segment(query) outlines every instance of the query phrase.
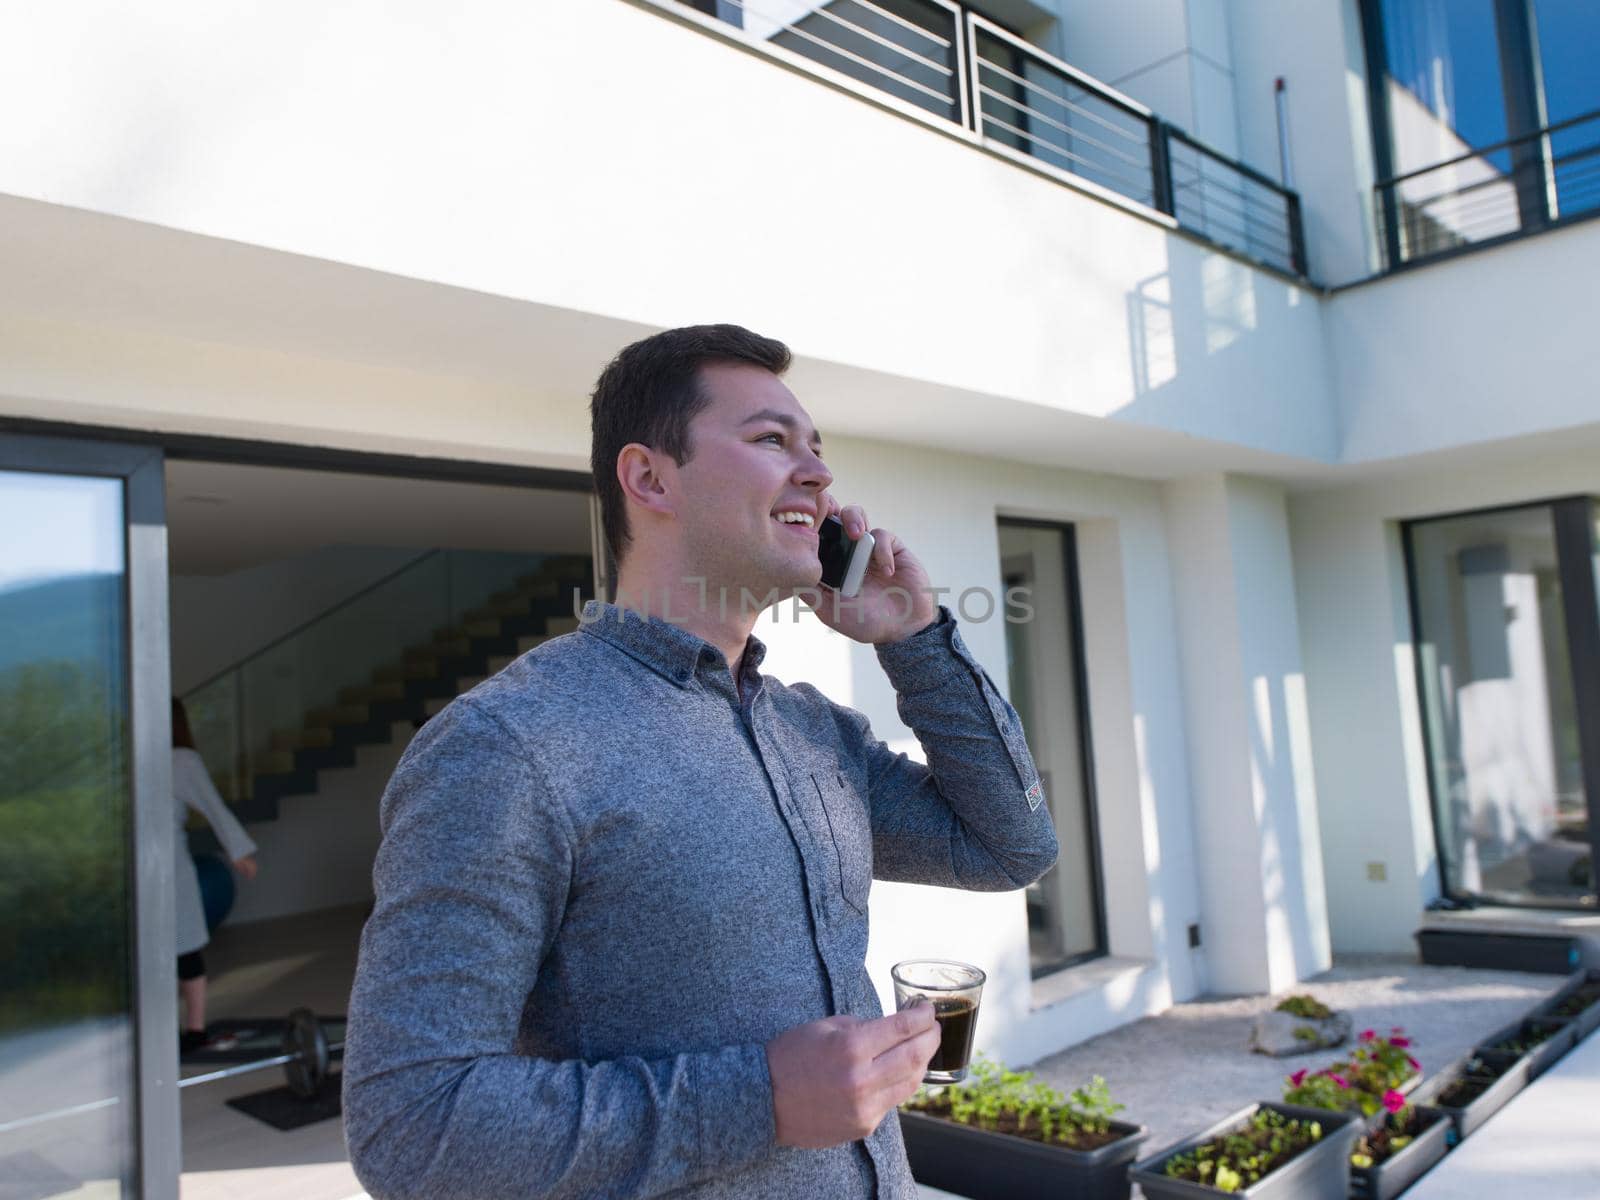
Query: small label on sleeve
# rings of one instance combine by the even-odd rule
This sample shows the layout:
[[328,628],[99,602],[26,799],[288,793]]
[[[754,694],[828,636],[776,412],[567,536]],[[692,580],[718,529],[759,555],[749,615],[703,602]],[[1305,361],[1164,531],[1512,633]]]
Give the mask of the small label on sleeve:
[[1025,798],[1031,811],[1036,811],[1045,798],[1042,788],[1042,781],[1037,781],[1025,792]]

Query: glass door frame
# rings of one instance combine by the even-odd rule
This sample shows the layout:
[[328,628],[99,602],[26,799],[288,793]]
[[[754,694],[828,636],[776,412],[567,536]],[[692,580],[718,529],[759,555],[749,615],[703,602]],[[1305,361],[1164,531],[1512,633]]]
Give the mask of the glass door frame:
[[[1413,534],[1418,525],[1515,511],[1545,509],[1550,512],[1556,541],[1557,571],[1561,588],[1578,729],[1581,773],[1589,819],[1591,895],[1600,895],[1600,777],[1600,588],[1596,522],[1600,507],[1590,495],[1535,499],[1405,520],[1400,523],[1416,685],[1423,738],[1430,739],[1427,671],[1420,648],[1424,643]],[[1485,898],[1455,889],[1449,876],[1447,855],[1439,826],[1440,796],[1432,760],[1424,745],[1431,823],[1442,895],[1456,901],[1480,902]],[[1536,911],[1593,912],[1593,907],[1522,904],[1496,898],[1492,905]]]
[[1076,719],[1071,734],[1079,740],[1080,785],[1085,806],[1085,825],[1089,846],[1089,867],[1093,901],[1094,948],[1071,955],[1032,976],[1033,982],[1110,954],[1105,879],[1100,826],[1082,607],[1081,583],[1076,526],[1071,522],[1009,516],[1001,512],[996,519],[996,537],[1004,526],[1051,531],[1061,534],[1068,614],[1067,636],[1073,660],[1071,685],[1075,699]]
[[132,1017],[134,1029],[133,1134],[135,1195],[150,1200],[177,1196],[181,1163],[179,1116],[174,876],[175,844],[172,832],[169,633],[164,457],[161,447],[0,431],[0,470],[121,479],[124,497],[126,652],[130,769],[130,942]]

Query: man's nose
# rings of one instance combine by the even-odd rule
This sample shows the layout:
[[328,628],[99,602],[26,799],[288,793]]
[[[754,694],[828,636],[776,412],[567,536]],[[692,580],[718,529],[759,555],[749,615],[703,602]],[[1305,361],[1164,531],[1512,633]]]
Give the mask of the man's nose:
[[833,476],[821,458],[808,448],[805,452],[805,460],[797,469],[795,476],[797,482],[806,487],[818,490],[824,490],[830,486],[833,481]]

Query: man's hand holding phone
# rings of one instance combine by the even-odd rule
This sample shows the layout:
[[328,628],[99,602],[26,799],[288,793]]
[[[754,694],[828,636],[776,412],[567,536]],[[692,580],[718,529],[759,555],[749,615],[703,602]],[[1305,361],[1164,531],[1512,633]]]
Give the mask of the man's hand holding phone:
[[842,506],[829,494],[826,515],[837,516],[849,541],[856,542],[869,532],[873,539],[870,556],[858,594],[847,598],[825,584],[816,614],[825,625],[857,641],[870,644],[895,642],[918,632],[933,622],[937,611],[927,571],[896,534],[882,528],[870,530],[864,510],[858,505]]

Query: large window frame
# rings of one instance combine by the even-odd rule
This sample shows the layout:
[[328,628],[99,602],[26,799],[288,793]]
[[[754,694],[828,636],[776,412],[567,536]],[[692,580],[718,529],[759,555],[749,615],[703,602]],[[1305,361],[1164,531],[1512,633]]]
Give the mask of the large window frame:
[[173,973],[175,936],[174,863],[171,805],[171,756],[166,533],[163,454],[159,447],[70,438],[0,433],[0,470],[109,478],[122,481],[124,498],[126,642],[123,665],[127,687],[131,767],[129,917],[134,1078],[132,1084],[136,1195],[147,1197],[177,1196],[181,1163],[177,1077],[177,999]]
[[1358,0],[1367,77],[1368,112],[1375,177],[1379,182],[1377,198],[1378,235],[1386,269],[1390,272],[1436,261],[1577,222],[1600,217],[1600,207],[1580,211],[1572,216],[1552,216],[1555,181],[1551,135],[1539,136],[1547,125],[1539,48],[1532,0],[1492,0],[1500,55],[1500,84],[1509,141],[1496,146],[1479,148],[1486,153],[1502,149],[1511,156],[1518,222],[1516,231],[1408,257],[1402,242],[1402,221],[1395,187],[1383,185],[1398,178],[1388,84],[1391,68],[1384,18],[1384,5],[1394,0]]
[[[1600,536],[1597,531],[1600,503],[1587,494],[1482,507],[1401,521],[1401,533],[1419,714],[1424,738],[1432,737],[1427,699],[1429,684],[1424,656],[1416,650],[1424,644],[1414,535],[1417,527],[1436,522],[1544,508],[1551,511],[1577,721],[1581,775],[1588,812],[1592,897],[1600,897],[1600,782],[1600,579]],[[1472,905],[1486,901],[1484,897],[1454,888],[1447,867],[1449,859],[1438,816],[1443,799],[1430,757],[1426,772],[1434,846],[1442,895],[1455,902]],[[1494,906],[1531,910],[1594,913],[1596,905],[1519,904],[1496,896]]]

